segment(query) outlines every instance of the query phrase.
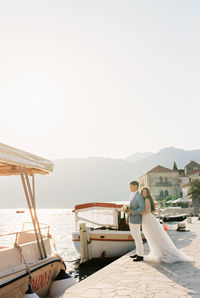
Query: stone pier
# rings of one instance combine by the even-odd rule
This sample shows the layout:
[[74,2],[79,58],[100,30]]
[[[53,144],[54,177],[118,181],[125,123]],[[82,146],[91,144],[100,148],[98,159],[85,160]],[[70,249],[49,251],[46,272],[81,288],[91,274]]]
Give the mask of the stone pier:
[[[166,298],[200,297],[200,222],[197,221],[197,218],[192,218],[193,222],[190,224],[186,223],[187,232],[178,232],[175,228],[169,231],[168,232],[173,241],[177,247],[189,255],[193,256],[195,262],[191,263],[182,263],[166,264],[162,263],[158,264],[149,262],[133,262],[129,256],[135,253],[133,251],[127,254],[85,279],[66,291],[63,297],[66,298],[70,297],[73,298],[85,297],[90,298],[101,297],[106,298],[108,297],[123,298],[131,297]],[[145,244],[145,254],[148,254],[148,244]]]

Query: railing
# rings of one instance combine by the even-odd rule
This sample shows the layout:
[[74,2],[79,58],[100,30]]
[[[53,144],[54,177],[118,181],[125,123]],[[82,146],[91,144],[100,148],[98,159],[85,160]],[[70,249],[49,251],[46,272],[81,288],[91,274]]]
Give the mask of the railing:
[[[35,234],[35,230],[34,229],[30,229],[24,230],[24,226],[27,224],[33,224],[30,222],[24,222],[22,226],[22,231],[12,232],[10,233],[0,234],[0,237],[4,237],[15,236],[15,238],[14,243],[18,243],[18,241],[20,234],[32,232]],[[47,238],[50,234],[50,229],[49,225],[41,223],[40,225],[43,225],[43,227],[41,227],[41,230],[47,230]],[[2,244],[8,246],[10,246],[10,243],[12,241],[8,241],[9,243],[6,243],[4,238]]]
[[[49,234],[50,230],[50,226],[49,225],[44,223],[40,223],[40,227],[41,225],[45,227],[40,228],[42,229],[47,229],[48,232],[46,233]],[[22,232],[24,232],[24,228],[25,225],[27,224],[31,224],[32,226],[32,222],[24,222],[22,226]],[[29,232],[27,231],[25,231],[25,232]],[[32,231],[34,231],[33,229]]]
[[155,185],[158,186],[172,186],[172,183],[167,181],[162,181],[164,182],[156,182]]

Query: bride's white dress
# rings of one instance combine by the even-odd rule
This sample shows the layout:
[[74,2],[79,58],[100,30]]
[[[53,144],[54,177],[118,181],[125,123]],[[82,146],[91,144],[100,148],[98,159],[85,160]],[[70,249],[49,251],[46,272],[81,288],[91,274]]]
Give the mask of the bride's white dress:
[[192,262],[193,258],[187,255],[181,251],[176,248],[172,241],[163,227],[151,212],[150,214],[150,212],[142,216],[142,229],[145,237],[148,243],[150,250],[150,251],[149,255],[145,256],[143,260],[158,262],[170,263],[179,262]]

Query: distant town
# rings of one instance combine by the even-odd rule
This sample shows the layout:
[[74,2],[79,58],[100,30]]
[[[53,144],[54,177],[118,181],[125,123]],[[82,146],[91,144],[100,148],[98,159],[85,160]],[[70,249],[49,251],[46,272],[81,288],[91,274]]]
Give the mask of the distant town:
[[197,194],[191,201],[192,196],[189,192],[189,190],[192,186],[193,181],[197,179],[200,185],[200,164],[196,162],[191,160],[183,169],[178,169],[175,161],[172,169],[167,168],[159,165],[150,170],[141,176],[140,176],[139,180],[141,188],[147,186],[150,190],[155,200],[161,203],[165,206],[169,206],[194,207],[194,213],[197,214],[200,212],[200,200],[198,190],[196,190]]

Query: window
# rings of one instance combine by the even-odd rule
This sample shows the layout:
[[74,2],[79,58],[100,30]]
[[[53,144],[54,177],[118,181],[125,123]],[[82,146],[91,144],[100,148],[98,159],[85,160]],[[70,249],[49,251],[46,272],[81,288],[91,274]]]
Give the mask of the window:
[[168,190],[165,190],[165,197],[169,196],[168,195]]

